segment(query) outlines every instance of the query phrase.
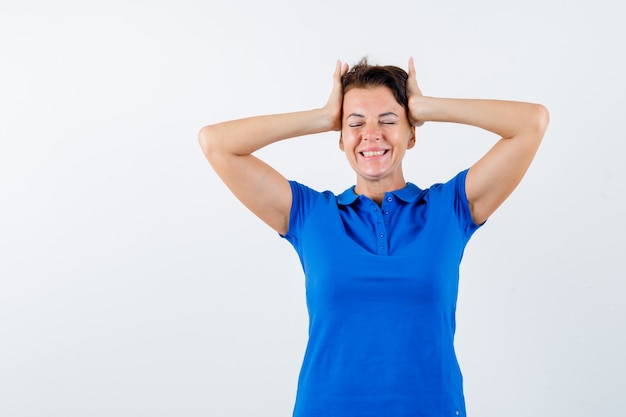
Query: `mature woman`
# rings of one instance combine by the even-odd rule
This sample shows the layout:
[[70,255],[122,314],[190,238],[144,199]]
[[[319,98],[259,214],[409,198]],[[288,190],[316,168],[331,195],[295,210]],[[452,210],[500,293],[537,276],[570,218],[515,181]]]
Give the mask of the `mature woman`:
[[[416,81],[414,64],[411,58],[408,73],[398,67],[369,65],[364,59],[348,71],[348,65],[337,62],[332,92],[325,107],[308,111],[255,117],[207,126],[200,131],[199,140],[205,156],[221,178],[242,203],[295,247],[306,275],[306,295],[310,321],[309,339],[300,375],[294,417],[417,417],[465,416],[462,378],[454,350],[455,312],[458,289],[459,266],[466,243],[473,234],[514,190],[530,165],[548,125],[548,112],[542,105],[499,100],[449,99],[423,96]],[[405,180],[401,165],[406,151],[415,145],[415,128],[426,122],[451,122],[477,126],[502,137],[480,160],[445,183],[421,189]],[[356,174],[356,184],[339,195],[317,191],[287,179],[252,153],[279,140],[333,130],[340,131],[339,145]]]

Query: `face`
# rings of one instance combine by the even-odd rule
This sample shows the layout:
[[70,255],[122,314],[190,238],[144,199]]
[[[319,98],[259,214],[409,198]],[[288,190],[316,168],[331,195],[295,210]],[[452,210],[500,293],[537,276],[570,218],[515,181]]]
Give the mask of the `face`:
[[405,108],[395,100],[393,93],[386,87],[380,86],[368,88],[355,88],[348,90],[343,99],[343,114],[340,147],[345,153],[350,164],[357,174],[357,190],[373,184],[381,185],[389,192],[406,186],[402,171],[402,161],[406,151],[415,145],[415,131],[408,121]]

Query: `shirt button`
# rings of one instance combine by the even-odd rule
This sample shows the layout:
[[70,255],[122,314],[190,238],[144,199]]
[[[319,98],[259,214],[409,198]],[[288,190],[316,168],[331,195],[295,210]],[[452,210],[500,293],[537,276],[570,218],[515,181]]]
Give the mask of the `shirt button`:
[[390,195],[388,198],[387,196],[387,201],[390,202],[394,201],[393,200],[393,199]]
[[388,214],[388,210],[383,210],[383,214],[387,215]]
[[381,232],[380,235],[381,239],[382,238],[384,237],[384,233]]

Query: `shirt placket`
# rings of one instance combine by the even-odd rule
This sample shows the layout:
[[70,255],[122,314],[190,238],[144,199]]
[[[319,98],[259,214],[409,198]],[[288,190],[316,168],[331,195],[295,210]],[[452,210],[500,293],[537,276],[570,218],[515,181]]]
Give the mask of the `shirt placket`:
[[380,208],[376,206],[373,211],[374,211],[377,248],[377,253],[380,255],[389,255],[389,246],[388,219],[391,208],[394,201],[394,197],[390,195],[386,195]]

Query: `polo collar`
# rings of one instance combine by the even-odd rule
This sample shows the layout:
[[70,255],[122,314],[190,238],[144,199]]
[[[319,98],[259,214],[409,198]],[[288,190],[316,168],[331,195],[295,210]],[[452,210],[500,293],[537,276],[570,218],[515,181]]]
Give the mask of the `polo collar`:
[[[386,194],[392,194],[399,199],[405,202],[409,203],[413,202],[422,197],[423,197],[426,191],[421,189],[415,185],[409,182],[407,182],[406,186],[401,189],[393,191]],[[337,200],[338,204],[343,205],[349,205],[353,203],[360,196],[354,192],[354,185],[337,196]]]

